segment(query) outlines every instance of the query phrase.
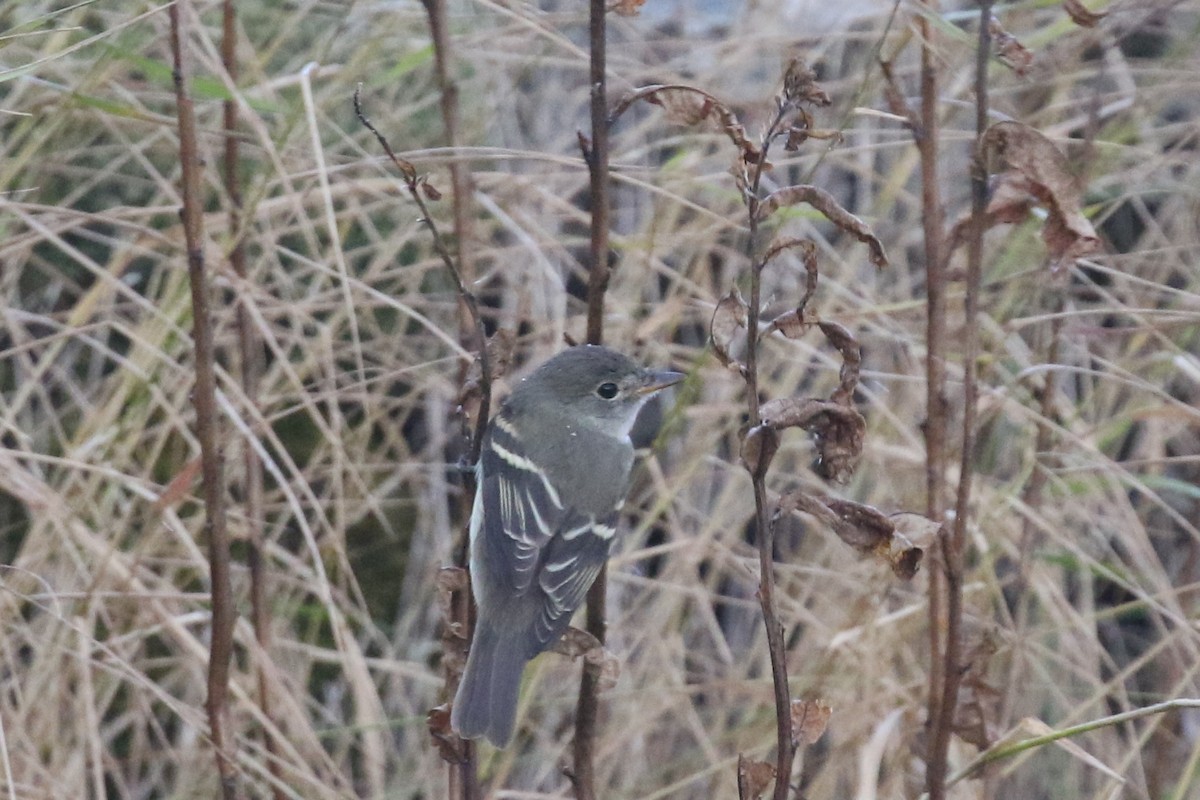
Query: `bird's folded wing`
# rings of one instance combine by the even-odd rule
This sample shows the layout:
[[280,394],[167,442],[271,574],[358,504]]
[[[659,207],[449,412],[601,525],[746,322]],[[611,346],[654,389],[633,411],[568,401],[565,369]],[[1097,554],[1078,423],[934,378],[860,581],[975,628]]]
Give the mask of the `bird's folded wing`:
[[493,579],[491,584],[506,596],[493,598],[493,602],[518,601],[528,609],[531,601],[537,608],[530,645],[534,653],[545,649],[562,635],[608,556],[619,513],[615,509],[600,519],[571,509],[554,488],[551,478],[527,457],[514,428],[501,416],[495,420],[481,459],[481,498],[483,502],[483,531],[487,568]]

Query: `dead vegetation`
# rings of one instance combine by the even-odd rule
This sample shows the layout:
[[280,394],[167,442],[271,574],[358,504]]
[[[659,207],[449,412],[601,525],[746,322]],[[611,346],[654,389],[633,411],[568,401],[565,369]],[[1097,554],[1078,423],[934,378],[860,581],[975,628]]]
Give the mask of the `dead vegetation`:
[[[639,472],[608,586],[608,649],[595,742],[595,781],[602,798],[750,797],[772,791],[780,731],[798,743],[789,783],[804,798],[920,795],[940,732],[947,797],[1192,797],[1200,784],[1198,592],[1200,584],[1200,249],[1197,2],[1013,3],[996,10],[982,147],[976,150],[976,5],[862,3],[862,17],[828,22],[767,1],[721,21],[700,13],[671,17],[653,0],[615,7],[608,33],[612,264],[602,322],[606,343],[691,372]],[[0,798],[212,796],[220,792],[206,708],[212,617],[198,402],[187,238],[199,227],[211,296],[216,435],[222,446],[235,621],[225,737],[236,791],[248,797],[445,797],[448,772],[426,724],[461,656],[442,620],[464,610],[446,573],[464,520],[462,463],[470,462],[472,422],[522,367],[589,335],[589,172],[579,148],[589,109],[586,15],[572,4],[451,3],[437,62],[424,5],[237,2],[236,46],[223,52],[222,2],[179,4],[200,162],[201,219],[186,225],[168,11],[140,3],[61,5],[36,0],[0,8],[0,666]],[[515,746],[475,752],[481,786],[496,797],[569,797],[579,663],[548,654],[529,671]],[[970,477],[960,550],[944,560],[940,533],[916,512],[951,509],[963,475]],[[761,563],[774,561],[773,607],[783,630],[773,664],[758,593]],[[496,369],[471,372],[479,340],[459,299],[465,286],[477,298]],[[354,113],[359,84],[365,111],[412,172],[388,159]],[[971,215],[972,156],[990,187],[979,230]],[[935,142],[938,208],[930,209],[920,150]],[[941,353],[942,401],[930,412],[926,356]],[[974,385],[973,444],[961,460],[965,384]],[[930,291],[945,300],[939,339],[927,340]],[[938,89],[926,115],[921,45]],[[787,673],[786,725],[771,676]],[[460,114],[446,135],[446,90],[454,91]],[[440,253],[423,213],[448,243]]]

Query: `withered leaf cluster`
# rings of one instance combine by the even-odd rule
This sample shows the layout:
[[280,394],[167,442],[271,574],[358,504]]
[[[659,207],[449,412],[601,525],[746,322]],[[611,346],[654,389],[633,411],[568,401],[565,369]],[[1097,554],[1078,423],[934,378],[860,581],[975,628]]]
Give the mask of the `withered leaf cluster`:
[[[923,549],[915,544],[897,522],[898,515],[890,516],[871,506],[853,501],[819,496],[809,491],[798,489],[783,495],[779,500],[776,515],[781,516],[798,510],[816,518],[833,530],[844,543],[861,552],[881,558],[889,564],[893,572],[902,579],[911,579],[916,573],[923,558]],[[905,513],[906,523],[910,523],[914,515]],[[936,523],[926,520],[927,525],[936,528]]]
[[669,120],[678,124],[694,126],[710,119],[730,140],[738,149],[741,158],[747,162],[757,164],[762,156],[761,149],[749,139],[745,129],[731,109],[709,93],[695,87],[682,84],[655,84],[638,88],[621,99],[609,113],[608,120],[610,125],[639,100],[664,108]]
[[798,428],[810,432],[817,450],[817,459],[814,468],[824,478],[842,483],[849,479],[861,453],[866,426],[864,418],[852,405],[853,394],[858,381],[861,358],[859,345],[847,329],[836,323],[822,321],[816,324],[830,343],[839,350],[843,360],[839,385],[828,399],[814,398],[777,398],[764,402],[759,409],[760,422],[748,432],[743,447],[742,457],[752,474],[764,474],[777,450],[779,432],[789,428]]
[[[983,222],[986,228],[1005,223],[1015,223],[1025,220],[1035,206],[1046,208],[1047,218],[1042,230],[1042,238],[1047,247],[1052,267],[1056,270],[1098,250],[1100,241],[1093,226],[1082,212],[1082,191],[1078,180],[1070,169],[1066,158],[1053,142],[1034,128],[1015,121],[1004,121],[991,126],[982,138],[985,153],[1003,158],[1008,168],[992,179],[991,194]],[[949,253],[965,243],[972,219],[967,215],[956,222],[949,235]]]
[[889,263],[881,242],[873,233],[865,222],[842,207],[832,195],[825,190],[813,185],[793,185],[776,190],[760,201],[755,210],[755,216],[758,221],[763,221],[781,208],[802,204],[807,204],[819,211],[830,221],[868,246],[872,263],[881,268]]

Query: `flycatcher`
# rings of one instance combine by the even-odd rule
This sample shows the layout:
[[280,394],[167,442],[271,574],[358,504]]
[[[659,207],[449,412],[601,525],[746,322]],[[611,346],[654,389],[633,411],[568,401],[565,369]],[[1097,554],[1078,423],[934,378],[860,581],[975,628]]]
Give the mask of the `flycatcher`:
[[527,662],[560,639],[607,558],[615,537],[619,511],[628,492],[634,455],[630,433],[640,408],[657,392],[682,380],[680,372],[646,370],[622,354],[600,346],[577,346],[549,359],[516,386],[490,424],[477,468],[477,490],[470,525],[470,572],[478,613],[465,670],[452,708],[451,725],[463,738],[487,737],[496,747],[504,747],[512,737],[521,675]]

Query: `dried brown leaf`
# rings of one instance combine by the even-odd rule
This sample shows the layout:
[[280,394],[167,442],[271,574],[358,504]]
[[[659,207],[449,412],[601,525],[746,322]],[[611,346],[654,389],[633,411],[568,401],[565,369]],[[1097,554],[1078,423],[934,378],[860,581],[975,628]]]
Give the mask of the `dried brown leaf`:
[[861,452],[865,431],[865,420],[857,410],[851,407],[827,400],[813,399],[776,398],[761,404],[760,414],[763,424],[777,430],[792,427],[802,428],[812,434],[818,455],[814,467],[821,476],[839,483],[845,482],[851,475]]
[[860,552],[873,555],[887,561],[898,578],[910,579],[917,573],[924,552],[896,530],[896,526],[888,516],[874,507],[851,501],[833,498],[822,498],[803,490],[794,490],[780,498],[777,513],[783,514],[798,510],[816,518],[828,526],[842,541]]
[[806,306],[816,292],[819,276],[816,259],[816,251],[814,243],[807,239],[791,237],[784,237],[772,243],[760,261],[763,266],[769,263],[782,252],[795,249],[800,250],[806,274],[806,282],[804,294],[794,310],[783,313],[770,322],[765,332],[779,331],[786,337],[792,339],[800,338],[807,330],[817,323],[816,317],[806,313]]
[[427,714],[427,727],[441,758],[448,763],[459,763],[463,762],[462,741],[453,731],[451,725],[451,706],[447,703],[438,706],[429,710]]
[[712,95],[698,88],[682,84],[658,84],[638,88],[620,100],[608,115],[610,124],[639,100],[663,107],[668,112],[668,117],[688,125],[694,125],[711,118],[719,128],[737,146],[741,158],[752,164],[757,164],[761,159],[761,149],[749,139],[743,126],[732,111]]
[[764,332],[768,334],[774,331],[782,333],[787,339],[799,339],[818,322],[817,318],[813,315],[805,312],[801,307],[782,313],[771,321]]
[[819,322],[819,327],[829,343],[838,350],[843,362],[839,375],[839,386],[830,397],[831,401],[846,406],[850,405],[860,376],[861,360],[861,346],[848,329],[835,322]]
[[1066,12],[1075,23],[1081,27],[1090,28],[1096,27],[1104,17],[1108,16],[1108,11],[1092,11],[1085,7],[1080,0],[1063,0],[1063,7]]
[[1082,213],[1082,190],[1064,155],[1048,138],[1032,127],[1012,121],[993,124],[984,135],[983,143],[986,150],[1003,156],[1010,168],[1025,177],[1028,190],[1049,212],[1049,218],[1043,229],[1043,239],[1046,243],[1055,268],[1098,249],[1099,239],[1091,223]]
[[780,441],[776,429],[768,424],[760,424],[750,429],[745,436],[742,446],[742,461],[749,472],[756,478],[761,478],[765,476],[778,449]]
[[438,201],[442,199],[442,193],[424,177],[418,180],[418,184],[426,198],[432,201]]
[[607,7],[608,11],[613,12],[620,16],[631,17],[639,16],[641,8],[647,0],[617,0]]
[[747,759],[744,755],[739,754],[737,770],[737,776],[739,800],[758,800],[770,788],[776,777],[776,768],[768,762]]
[[718,359],[727,367],[734,367],[740,371],[745,369],[744,365],[732,357],[730,351],[734,337],[738,330],[746,328],[748,321],[748,306],[737,289],[734,288],[718,302],[710,323],[710,336]]
[[791,718],[793,742],[797,744],[811,745],[818,741],[824,733],[832,714],[832,707],[819,700],[804,700],[796,699],[791,702]]
[[785,68],[782,94],[779,102],[790,105],[804,103],[820,106],[828,106],[831,102],[829,97],[816,81],[816,72],[810,68],[802,57],[796,56],[791,59]]
[[758,204],[755,216],[758,221],[764,220],[780,208],[794,206],[802,203],[807,204],[818,210],[828,219],[844,231],[867,244],[870,250],[872,263],[881,268],[887,265],[888,261],[881,242],[864,222],[843,208],[829,192],[812,185],[794,185],[779,189],[769,195]]
[[993,16],[989,23],[989,31],[993,39],[997,58],[1016,73],[1019,77],[1024,77],[1028,69],[1033,64],[1034,54],[1029,50],[1014,36],[1004,29],[997,18]]

